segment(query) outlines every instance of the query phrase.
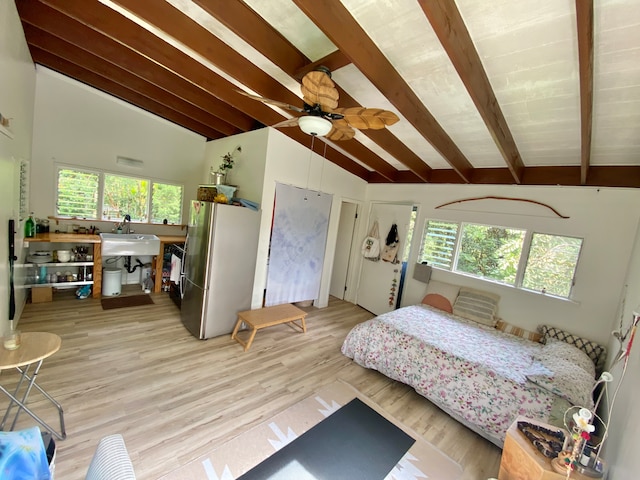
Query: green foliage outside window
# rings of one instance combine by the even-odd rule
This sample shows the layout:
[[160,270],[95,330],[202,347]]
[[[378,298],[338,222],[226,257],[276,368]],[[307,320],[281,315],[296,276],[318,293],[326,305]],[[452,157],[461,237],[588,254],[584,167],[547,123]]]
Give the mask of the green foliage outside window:
[[126,214],[130,215],[132,222],[146,222],[148,217],[147,210],[149,191],[149,181],[137,178],[112,175],[105,175],[104,185],[103,216],[107,219],[123,219]]
[[533,234],[528,261],[523,280],[523,287],[529,289],[563,297],[568,297],[573,283],[566,280],[574,278],[575,271],[583,239],[542,234]]
[[57,188],[57,211],[56,215],[60,217],[96,219],[98,214],[98,195],[99,173],[86,172],[69,169],[61,169],[58,171]]
[[153,183],[152,202],[151,223],[163,223],[164,219],[169,223],[178,224],[181,220],[182,193],[183,189],[181,186],[167,184]]
[[515,284],[517,271],[524,238],[524,231],[483,225],[465,224],[461,236],[461,246],[456,269],[458,271],[512,285]]

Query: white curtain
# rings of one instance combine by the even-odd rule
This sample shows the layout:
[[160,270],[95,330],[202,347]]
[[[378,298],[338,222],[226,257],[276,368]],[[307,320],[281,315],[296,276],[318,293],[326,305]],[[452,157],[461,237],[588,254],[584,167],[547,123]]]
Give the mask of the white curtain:
[[316,299],[319,294],[320,285],[332,199],[332,195],[277,183],[276,194],[267,279],[266,306]]

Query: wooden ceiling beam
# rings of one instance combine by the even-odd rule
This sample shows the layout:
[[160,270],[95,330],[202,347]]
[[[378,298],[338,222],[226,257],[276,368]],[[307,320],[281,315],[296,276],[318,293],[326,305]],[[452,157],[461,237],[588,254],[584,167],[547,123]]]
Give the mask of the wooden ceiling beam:
[[160,66],[148,58],[133,51],[79,22],[50,7],[35,1],[16,3],[23,25],[31,25],[71,44],[122,69],[167,92],[176,96],[193,105],[206,111],[232,125],[241,131],[249,131],[254,125],[254,120],[208,92],[195,88],[190,81]]
[[218,0],[192,0],[200,7],[252,46],[260,45],[280,51],[282,55],[281,61],[277,65],[285,71],[296,71],[309,64],[310,60],[282,35],[265,22],[263,18],[244,2],[235,0],[226,0],[222,2]]
[[[272,62],[280,67],[287,73],[298,80],[305,74],[321,65],[333,70],[350,63],[349,59],[339,50],[316,62],[310,63],[298,49],[287,41],[285,45],[280,41],[281,37],[280,33],[260,17],[242,2],[237,0],[222,3],[211,0],[195,0],[199,5]],[[431,168],[387,129],[375,130],[365,129],[360,132],[366,136],[416,174],[421,182],[428,181]],[[362,107],[359,103],[338,86],[340,107]],[[307,64],[302,68],[294,68],[293,63],[289,61],[290,57],[297,58],[296,63],[305,59]],[[388,170],[380,170],[386,178],[394,178],[398,173]],[[248,22],[241,16],[246,10],[250,10]],[[241,4],[241,8],[236,7],[237,2]],[[235,15],[229,14],[230,10],[234,11]],[[230,4],[234,7],[229,9]]]
[[201,124],[206,125],[226,136],[237,134],[243,131],[223,121],[207,112],[156,86],[147,82],[125,70],[115,65],[108,63],[97,57],[65,41],[47,33],[31,25],[25,24],[24,30],[27,41],[30,47],[37,47],[58,57],[92,72],[106,79],[110,79],[116,83],[134,92],[151,100],[161,99],[164,105],[187,117],[193,119]]
[[592,0],[576,0],[578,55],[580,82],[581,139],[581,169],[580,180],[583,185],[587,184],[591,154],[592,128],[593,90],[594,18],[594,6]]
[[[266,73],[201,26],[196,24],[188,17],[166,2],[159,3],[153,0],[114,0],[117,4],[176,39],[211,62],[223,71],[250,89],[265,97],[274,99],[291,104],[302,104],[302,100]],[[398,173],[396,169],[380,157],[358,142],[340,142],[340,148],[392,181]],[[46,0],[61,5],[67,5],[69,0]],[[127,44],[134,45],[138,43],[136,39],[127,36]],[[72,0],[71,3],[82,3],[82,0]],[[278,122],[266,122],[267,126]],[[124,38],[121,32],[119,38]]]
[[473,167],[456,145],[389,61],[340,2],[319,2],[315,0],[293,0],[296,5],[306,14],[374,85],[443,157],[449,163],[465,182],[469,182]]
[[[315,70],[321,66],[327,67],[331,71],[335,71],[352,63],[339,49],[318,60],[308,64],[301,68],[295,71],[286,71],[300,82],[304,76],[308,73]],[[271,57],[263,52],[269,59]],[[273,49],[268,49],[271,51],[276,51]],[[257,46],[251,45],[255,48]]]
[[[76,23],[85,25],[109,38],[118,38],[121,44],[160,65],[164,68],[184,78],[188,78],[193,85],[211,94],[245,114],[259,121],[264,125],[273,124],[282,121],[284,117],[269,107],[246,97],[236,92],[236,86],[224,78],[164,42],[116,12],[96,1],[52,1],[46,3],[61,14],[76,19]],[[338,151],[332,158],[345,157],[339,159],[340,166],[351,173],[365,180],[369,177],[369,171]],[[289,129],[286,135],[305,146],[309,144],[309,137],[298,129]]]
[[159,102],[150,99],[118,83],[97,74],[63,58],[59,57],[34,45],[30,50],[34,62],[89,85],[135,106],[199,134],[209,139],[218,139],[226,136],[216,130],[172,109]]
[[481,61],[473,42],[455,2],[448,0],[420,0],[419,2],[423,10],[468,92],[504,159],[516,183],[521,183],[524,166],[519,152],[492,88]]

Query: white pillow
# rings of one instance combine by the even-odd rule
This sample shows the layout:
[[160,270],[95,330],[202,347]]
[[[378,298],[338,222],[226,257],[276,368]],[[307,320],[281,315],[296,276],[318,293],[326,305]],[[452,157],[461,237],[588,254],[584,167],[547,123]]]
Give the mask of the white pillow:
[[453,306],[453,314],[488,326],[495,327],[498,319],[496,315],[500,296],[498,295],[462,286]]
[[593,401],[591,393],[595,382],[594,377],[574,363],[562,358],[548,358],[540,362],[542,365],[552,372],[552,376],[544,375],[528,375],[527,377],[530,381],[547,390],[567,400],[573,405],[582,406],[589,409],[593,408]]
[[549,363],[553,363],[555,359],[561,359],[573,364],[581,368],[590,375],[592,379],[595,378],[595,366],[592,360],[586,353],[574,346],[559,340],[548,339],[546,344],[533,356],[544,364]]

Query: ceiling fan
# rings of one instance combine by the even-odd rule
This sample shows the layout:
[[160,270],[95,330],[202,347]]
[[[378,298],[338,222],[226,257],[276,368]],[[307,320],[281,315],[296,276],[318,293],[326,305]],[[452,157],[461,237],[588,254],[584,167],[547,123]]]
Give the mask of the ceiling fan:
[[306,73],[302,79],[301,89],[303,96],[303,104],[302,108],[282,102],[254,95],[238,90],[238,92],[248,97],[261,102],[304,114],[273,125],[274,128],[283,127],[298,126],[306,133],[313,136],[325,136],[330,140],[338,141],[351,139],[355,134],[354,129],[381,129],[394,124],[399,120],[398,116],[391,111],[375,108],[354,107],[348,108],[338,108],[339,93],[331,77],[331,72],[325,67],[321,66],[316,70]]

